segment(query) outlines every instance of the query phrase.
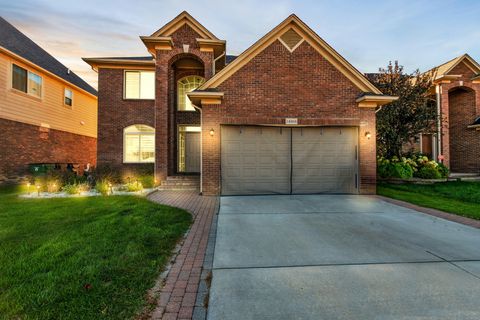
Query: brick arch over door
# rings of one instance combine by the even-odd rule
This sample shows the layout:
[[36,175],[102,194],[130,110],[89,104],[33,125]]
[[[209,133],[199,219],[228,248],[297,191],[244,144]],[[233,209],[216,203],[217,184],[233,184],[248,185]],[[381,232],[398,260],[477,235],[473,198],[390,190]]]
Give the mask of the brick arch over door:
[[448,116],[449,120],[450,150],[450,168],[452,172],[467,173],[471,173],[480,172],[480,132],[467,127],[478,117],[476,105],[476,95],[475,91],[467,87],[463,86],[450,89],[448,93],[449,108],[449,112]]
[[[156,50],[156,93],[155,108],[156,112],[155,116],[156,126],[156,175],[160,180],[165,178],[168,175],[175,174],[176,162],[176,156],[172,141],[174,139],[176,127],[175,122],[172,118],[172,113],[174,113],[174,101],[173,97],[175,85],[172,69],[172,64],[183,58],[192,58],[202,63],[204,67],[203,77],[208,80],[212,75],[213,52],[207,52],[201,51],[197,42],[198,34],[186,27],[181,30],[176,32],[172,36],[175,47],[171,50]],[[184,44],[188,44],[188,52],[185,52]]]

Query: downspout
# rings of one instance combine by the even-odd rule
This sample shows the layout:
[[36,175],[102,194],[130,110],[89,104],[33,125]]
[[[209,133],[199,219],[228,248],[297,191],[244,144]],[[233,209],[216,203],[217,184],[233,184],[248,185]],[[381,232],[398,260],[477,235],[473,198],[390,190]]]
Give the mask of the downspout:
[[215,75],[216,68],[215,65],[216,67],[216,62],[221,58],[225,56],[226,52],[225,50],[224,52],[212,61],[212,76]]
[[441,101],[441,88],[439,84],[437,84],[435,88],[436,95],[437,111],[437,156],[436,154],[437,158],[436,160],[442,162],[443,164],[443,159],[439,159],[439,155],[443,154],[442,149],[442,122]]

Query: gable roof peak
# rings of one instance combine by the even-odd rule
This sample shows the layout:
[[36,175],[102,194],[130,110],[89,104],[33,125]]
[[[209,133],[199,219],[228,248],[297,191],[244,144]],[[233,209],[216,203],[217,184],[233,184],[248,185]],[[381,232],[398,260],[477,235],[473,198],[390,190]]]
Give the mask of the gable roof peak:
[[429,70],[424,74],[431,74],[435,78],[440,78],[447,75],[458,65],[463,62],[476,74],[480,74],[480,64],[471,57],[468,53],[465,53],[452,59]]
[[162,27],[153,33],[150,37],[169,37],[177,30],[181,27],[186,24],[198,33],[202,38],[206,39],[219,40],[214,34],[207,29],[191,15],[186,11],[184,10],[174,18]]
[[380,90],[373,85],[366,77],[355,68],[326,42],[319,36],[305,23],[296,15],[292,13],[279,24],[256,42],[241,54],[232,62],[198,88],[204,90],[217,87],[262,51],[268,46],[278,39],[287,31],[291,28],[303,38],[302,41],[306,41],[326,59],[357,86],[362,92],[371,92],[375,94],[382,94]]

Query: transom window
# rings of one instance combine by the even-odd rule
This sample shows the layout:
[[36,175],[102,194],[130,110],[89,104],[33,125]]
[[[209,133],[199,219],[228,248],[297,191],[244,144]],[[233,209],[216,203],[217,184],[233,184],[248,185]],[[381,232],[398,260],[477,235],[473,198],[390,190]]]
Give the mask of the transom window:
[[155,71],[141,71],[125,71],[124,91],[124,95],[125,99],[155,99]]
[[192,91],[196,89],[204,83],[204,78],[197,76],[189,76],[183,78],[179,80],[177,84],[178,104],[178,111],[195,111],[195,109],[187,96],[187,93]]
[[68,106],[72,106],[73,104],[73,93],[71,89],[65,88],[64,93],[64,104]]
[[137,124],[124,128],[124,150],[123,163],[154,163],[155,159],[155,129],[149,126],[140,124]]
[[27,70],[13,63],[12,72],[12,88],[37,97],[41,97],[42,87],[42,77],[37,74]]

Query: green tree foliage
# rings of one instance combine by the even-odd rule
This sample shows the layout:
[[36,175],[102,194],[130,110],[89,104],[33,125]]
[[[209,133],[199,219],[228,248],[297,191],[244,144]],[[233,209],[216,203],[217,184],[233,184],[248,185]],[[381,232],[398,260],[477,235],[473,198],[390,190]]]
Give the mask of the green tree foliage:
[[393,64],[390,62],[386,69],[381,68],[379,74],[372,80],[377,87],[386,95],[398,96],[399,99],[383,107],[377,114],[377,144],[378,154],[385,157],[390,158],[394,156],[402,156],[402,145],[418,134],[427,131],[434,134],[435,129],[436,111],[435,102],[428,92],[432,85],[431,76],[422,74],[417,70],[410,74],[405,73],[403,67],[396,62]]

